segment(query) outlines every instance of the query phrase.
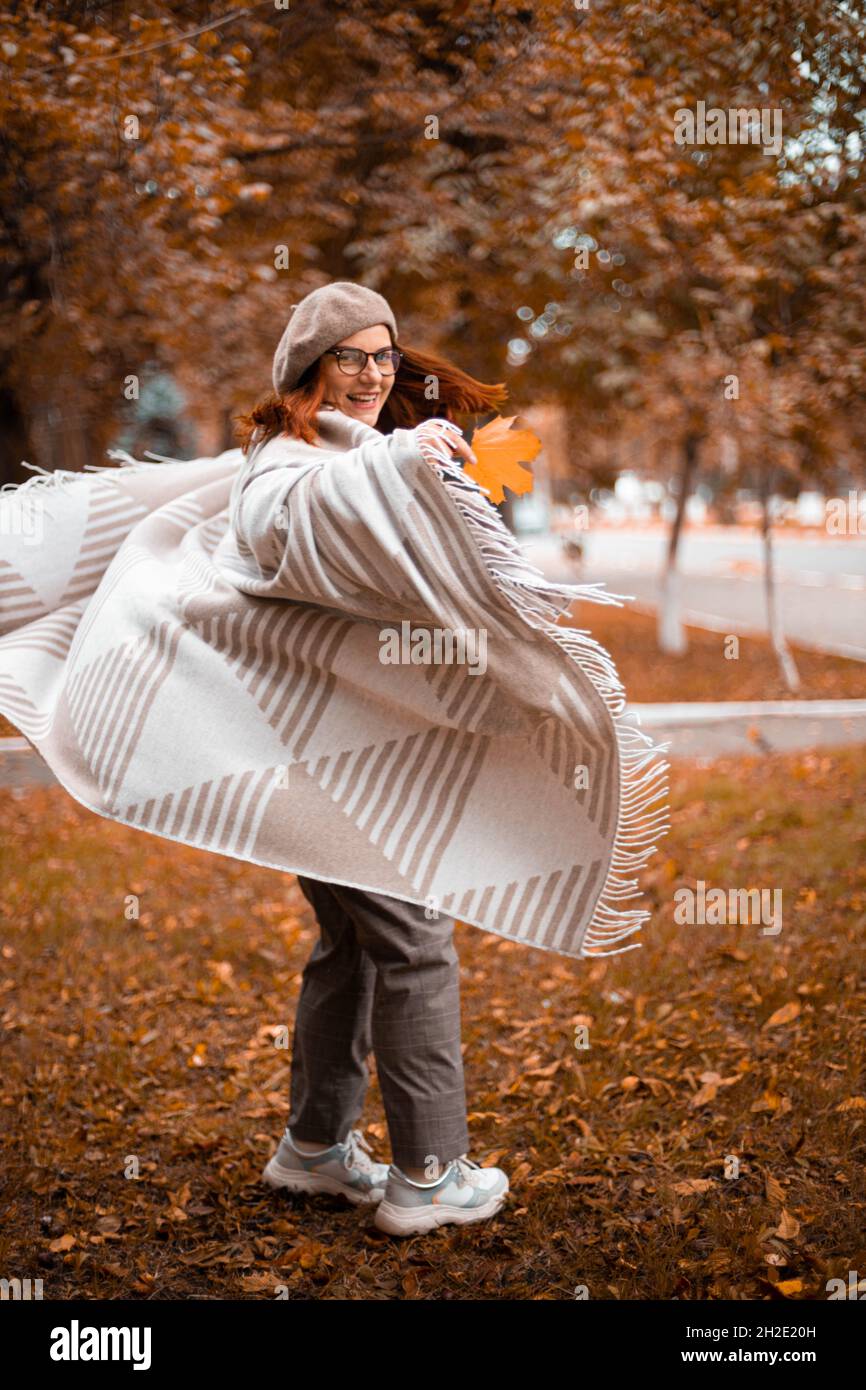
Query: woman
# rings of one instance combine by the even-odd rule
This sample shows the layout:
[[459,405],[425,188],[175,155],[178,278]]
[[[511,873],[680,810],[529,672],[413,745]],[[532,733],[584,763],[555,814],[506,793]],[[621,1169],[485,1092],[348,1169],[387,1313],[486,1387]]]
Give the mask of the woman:
[[[534,568],[460,460],[472,457],[449,413],[486,411],[503,397],[436,358],[396,348],[396,324],[386,300],[359,286],[336,283],[298,305],[274,357],[274,396],[244,422],[247,449],[186,461],[137,462],[81,474],[41,473],[3,499],[0,601],[0,712],[19,727],[69,793],[95,814],[195,848],[299,875],[323,930],[305,974],[298,1015],[289,1125],[266,1179],[304,1190],[331,1190],[375,1204],[380,1227],[404,1233],[493,1215],[509,1189],[505,1175],[468,1161],[456,959],[449,913],[499,937],[573,958],[629,951],[650,911],[632,906],[637,879],[666,829],[664,751],[633,725],[614,663],[588,632],[557,624],[577,601],[610,602],[595,586],[556,585]],[[370,1046],[376,1053],[395,1163],[372,1165],[353,1121],[361,1108]],[[465,660],[466,637],[484,636],[484,670]],[[31,506],[41,532],[33,545]]]
[[[505,1172],[470,1161],[460,1034],[459,962],[453,941],[454,918],[393,897],[299,876],[297,881],[317,916],[321,934],[304,971],[296,1018],[291,1070],[291,1108],[286,1130],[263,1176],[273,1188],[341,1194],[354,1203],[377,1204],[375,1225],[392,1234],[415,1234],[444,1224],[480,1221],[499,1211],[510,1187]],[[484,386],[439,357],[397,346],[397,323],[385,298],[362,286],[339,281],[312,292],[296,306],[274,357],[274,393],[241,419],[241,442],[248,456],[233,491],[230,513],[237,543],[245,545],[244,494],[252,478],[305,459],[308,451],[334,446],[336,429],[343,448],[352,440],[350,421],[374,427],[388,436],[396,457],[433,461],[443,447],[470,463],[475,457],[449,414],[487,412],[505,397],[503,386]],[[361,1131],[352,1127],[361,1110],[368,1081],[366,1058],[373,1047],[394,1157],[390,1166],[372,1161]],[[291,456],[284,451],[286,440],[294,441]]]

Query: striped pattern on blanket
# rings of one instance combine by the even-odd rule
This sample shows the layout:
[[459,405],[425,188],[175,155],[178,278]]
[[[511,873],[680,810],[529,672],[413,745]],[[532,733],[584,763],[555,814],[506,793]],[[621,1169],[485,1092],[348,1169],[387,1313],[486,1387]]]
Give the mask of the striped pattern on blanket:
[[638,893],[637,875],[666,829],[666,765],[657,747],[626,717],[624,694],[609,655],[588,635],[556,621],[577,599],[618,602],[598,586],[552,585],[529,563],[483,492],[442,449],[425,458],[414,431],[380,432],[334,411],[321,411],[318,447],[288,438],[189,462],[121,460],[121,467],[38,477],[0,496],[0,710],[25,734],[74,798],[102,816],[209,851],[418,903],[504,937],[575,958],[631,949],[648,912],[628,904]]

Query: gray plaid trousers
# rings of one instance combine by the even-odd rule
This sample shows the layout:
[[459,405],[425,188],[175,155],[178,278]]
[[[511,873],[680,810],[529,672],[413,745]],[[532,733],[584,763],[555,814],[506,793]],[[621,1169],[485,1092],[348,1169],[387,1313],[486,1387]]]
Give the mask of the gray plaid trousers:
[[400,1166],[424,1166],[432,1155],[441,1165],[469,1150],[461,1045],[459,960],[453,940],[454,918],[440,912],[439,919],[427,920],[424,908],[376,893],[298,876],[299,886],[314,909],[321,933],[304,970],[293,1039],[289,1127],[296,1139],[327,1144],[343,1140],[360,1116],[369,1079],[366,1060],[372,1048],[387,1119],[393,1161]]

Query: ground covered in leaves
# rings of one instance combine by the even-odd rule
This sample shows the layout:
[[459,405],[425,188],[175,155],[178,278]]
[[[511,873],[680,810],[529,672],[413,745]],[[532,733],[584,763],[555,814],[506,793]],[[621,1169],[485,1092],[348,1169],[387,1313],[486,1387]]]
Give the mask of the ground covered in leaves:
[[697,628],[686,628],[688,651],[679,656],[659,655],[656,618],[629,605],[622,607],[584,603],[575,606],[569,617],[560,623],[587,629],[611,653],[630,701],[641,704],[689,701],[748,701],[798,699],[866,699],[866,663],[791,646],[801,680],[801,687],[793,696],[787,689],[768,638],[741,636],[736,659],[726,657],[726,635]]
[[[375,1231],[368,1214],[328,1198],[302,1199],[268,1191],[258,1179],[288,1115],[288,1057],[280,1031],[291,1026],[302,966],[314,943],[314,921],[292,877],[176,845],[97,818],[56,788],[0,792],[2,963],[0,1010],[2,1049],[0,1277],[42,1277],[45,1298],[271,1298],[284,1285],[290,1298],[572,1299],[583,1285],[592,1299],[826,1298],[827,1278],[866,1268],[866,1088],[864,1082],[866,831],[862,808],[866,750],[722,762],[707,770],[676,764],[672,774],[673,831],[644,879],[655,911],[641,949],[605,960],[571,961],[459,925],[467,1086],[473,1157],[505,1166],[513,1187],[506,1209],[493,1221],[401,1242]],[[711,886],[782,888],[784,930],[774,938],[754,926],[677,926],[673,892],[701,877]],[[389,1156],[376,1071],[364,1120],[378,1157]],[[575,1048],[585,1025],[589,1047]]]

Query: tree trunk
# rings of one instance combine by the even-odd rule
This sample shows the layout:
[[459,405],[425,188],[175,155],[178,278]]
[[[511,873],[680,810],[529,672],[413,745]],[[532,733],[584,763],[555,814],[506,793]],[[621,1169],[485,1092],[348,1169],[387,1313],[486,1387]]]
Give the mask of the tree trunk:
[[502,520],[510,531],[514,534],[516,533],[513,496],[510,491],[505,491],[504,499],[500,504],[495,504]]
[[761,510],[761,529],[764,553],[764,584],[768,627],[771,641],[788,693],[796,693],[800,687],[800,679],[796,663],[785,638],[778,607],[775,577],[770,510],[771,486],[766,474],[762,470],[760,488]]
[[700,438],[698,434],[689,431],[684,440],[679,479],[679,488],[676,511],[670,531],[658,618],[657,638],[659,649],[666,654],[679,655],[687,651],[687,643],[681,617],[679,574],[677,570],[677,556],[687,500],[691,493],[696,468]]
[[89,419],[67,391],[63,390],[60,382],[57,392],[51,398],[40,402],[34,407],[29,423],[32,453],[30,461],[50,471],[62,469],[72,472],[81,471],[83,464],[105,462],[101,457],[101,437],[91,429]]
[[21,467],[22,461],[34,462],[31,453],[31,444],[27,423],[16,396],[12,390],[4,387],[0,392],[0,486],[10,483],[19,484],[33,476],[32,471]]

